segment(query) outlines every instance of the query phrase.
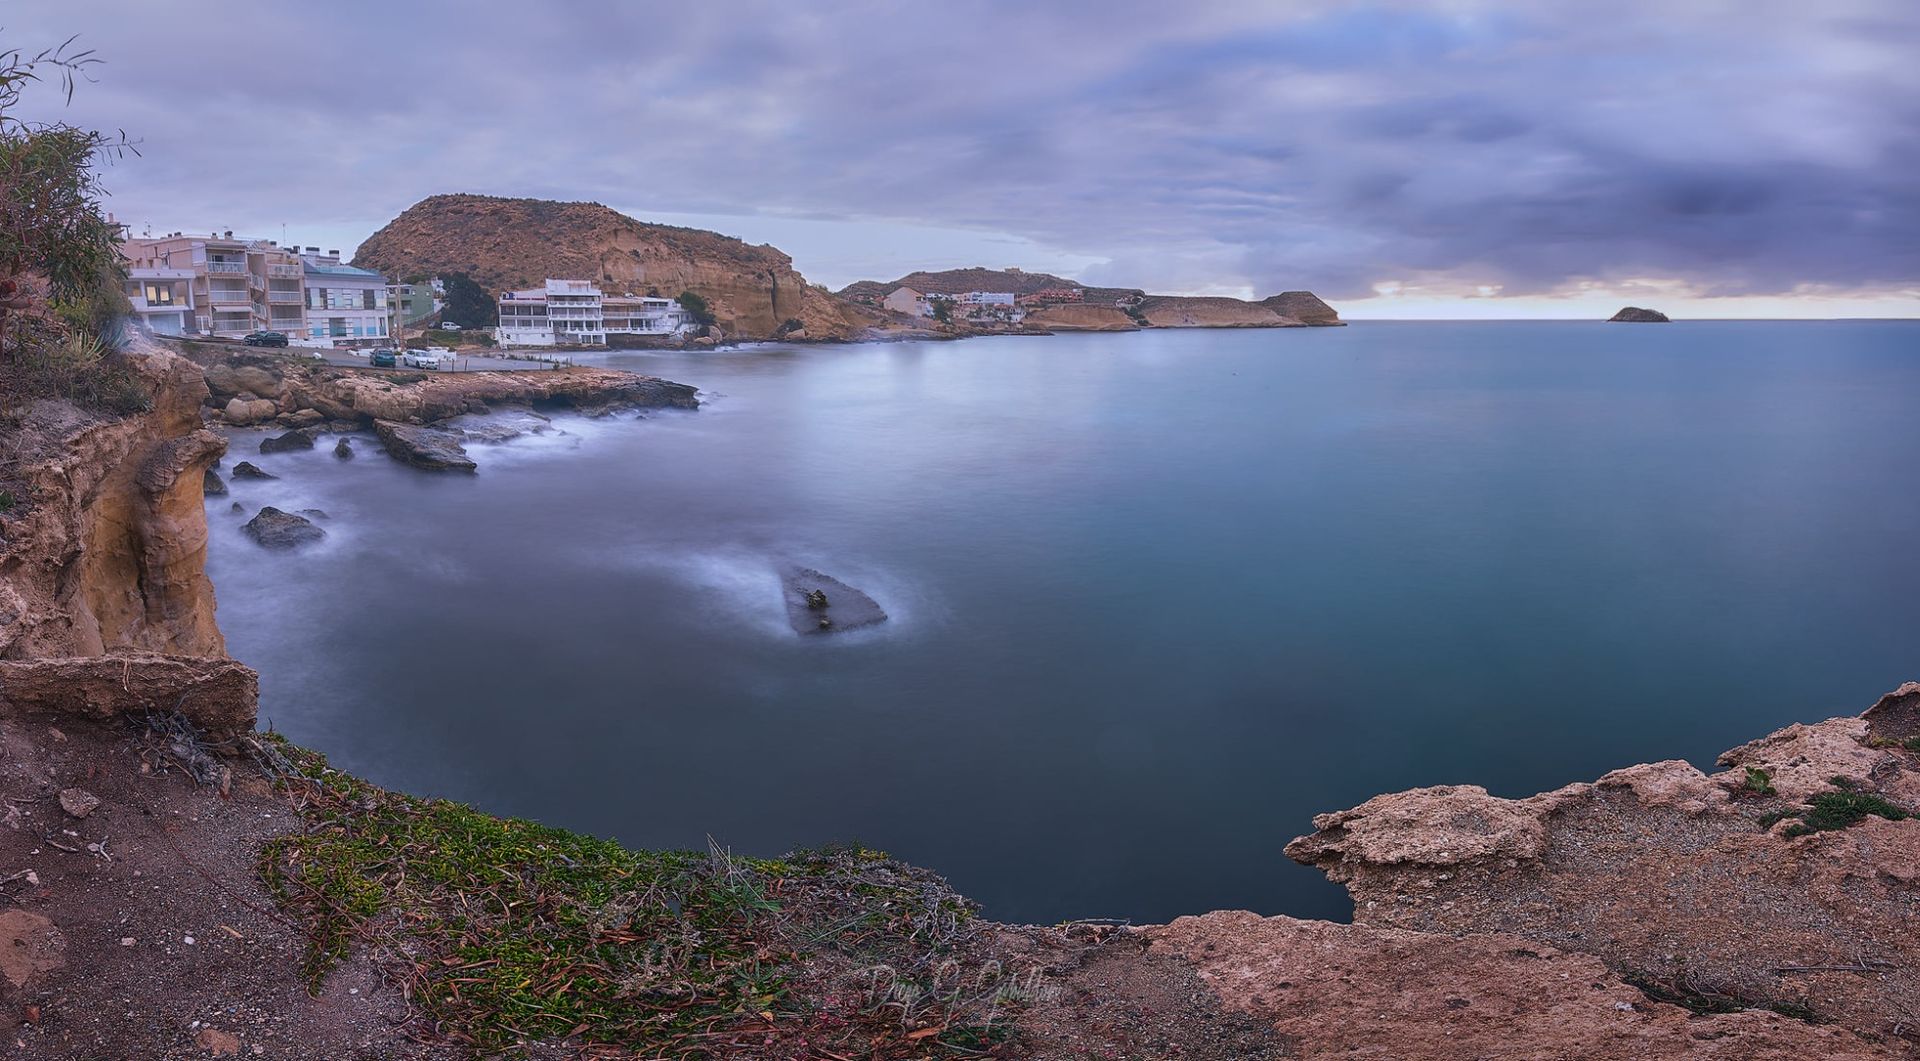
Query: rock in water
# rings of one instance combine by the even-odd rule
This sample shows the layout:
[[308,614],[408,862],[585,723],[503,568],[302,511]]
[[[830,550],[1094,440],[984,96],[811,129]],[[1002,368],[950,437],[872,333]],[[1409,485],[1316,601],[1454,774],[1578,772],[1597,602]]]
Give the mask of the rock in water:
[[350,460],[354,458],[355,454],[347,438],[343,437],[337,441],[332,454],[339,460]]
[[228,487],[224,480],[210,467],[203,475],[203,496],[225,496],[228,492]]
[[781,577],[790,623],[797,634],[813,634],[849,630],[880,623],[888,616],[870,596],[814,569],[795,566],[784,570]]
[[242,461],[235,465],[232,475],[236,479],[249,479],[272,480],[279,477],[266,472],[249,462]]
[[319,541],[326,536],[326,532],[304,517],[268,506],[261,509],[243,528],[254,540],[263,546],[276,549],[292,548]]
[[259,446],[259,452],[263,454],[299,450],[313,449],[316,432],[310,428],[303,428],[287,432],[279,436],[264,439]]
[[1623,308],[1610,318],[1609,322],[1632,322],[1665,323],[1670,322],[1670,318],[1662,312],[1650,309],[1629,306]]
[[376,420],[373,427],[389,455],[405,463],[428,470],[454,470],[472,472],[478,467],[467,455],[457,436],[448,432],[384,420]]

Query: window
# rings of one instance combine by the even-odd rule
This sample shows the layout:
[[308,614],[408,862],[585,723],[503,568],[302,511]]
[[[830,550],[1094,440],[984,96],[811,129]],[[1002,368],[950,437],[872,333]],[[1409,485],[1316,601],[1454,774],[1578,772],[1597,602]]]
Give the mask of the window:
[[362,298],[362,303],[360,308],[367,309],[372,309],[376,308],[375,293],[372,289],[366,289],[361,292]]
[[150,284],[146,284],[145,299],[149,305],[171,305],[173,301],[173,290],[171,285]]

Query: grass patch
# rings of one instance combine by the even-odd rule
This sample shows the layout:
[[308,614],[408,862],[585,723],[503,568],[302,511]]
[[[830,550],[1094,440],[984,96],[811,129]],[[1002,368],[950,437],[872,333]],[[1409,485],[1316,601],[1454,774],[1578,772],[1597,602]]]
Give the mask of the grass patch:
[[305,972],[315,990],[330,970],[363,944],[404,988],[420,1015],[448,1039],[485,1051],[512,1050],[533,1040],[616,1047],[649,1057],[723,1057],[784,1043],[798,1057],[817,1047],[860,1057],[963,1056],[1008,1034],[1001,1013],[1018,995],[998,980],[982,989],[979,977],[955,974],[952,990],[930,969],[965,969],[973,909],[936,878],[861,848],[839,849],[770,860],[738,858],[723,851],[643,851],[526,821],[494,818],[461,805],[393,794],[327,768],[320,756],[280,744],[294,771],[282,783],[307,820],[306,830],[270,841],[261,855],[260,870],[272,894],[309,932]]
[[1744,776],[1738,787],[1744,793],[1762,796],[1774,795],[1776,790],[1772,782],[1770,772],[1764,769],[1749,766],[1745,768]]
[[1795,837],[1817,832],[1845,829],[1871,816],[1900,821],[1912,817],[1904,809],[1874,793],[1858,791],[1853,783],[1846,778],[1834,777],[1831,782],[1836,788],[1832,791],[1814,794],[1802,810],[1778,810],[1761,816],[1758,821],[1763,828],[1770,828],[1782,821],[1797,819],[1783,830],[1784,836]]
[[1909,737],[1899,743],[1907,750],[1915,752],[1920,752],[1920,736]]

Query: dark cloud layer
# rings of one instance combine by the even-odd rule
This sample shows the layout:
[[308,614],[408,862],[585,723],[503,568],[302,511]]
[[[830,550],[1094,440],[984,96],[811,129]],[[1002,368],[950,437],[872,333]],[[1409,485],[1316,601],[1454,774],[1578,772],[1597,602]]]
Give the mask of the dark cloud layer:
[[75,31],[110,62],[64,112],[47,93],[34,114],[127,128],[144,146],[111,180],[122,211],[174,227],[211,224],[275,233],[282,222],[364,232],[427,193],[456,190],[592,199],[639,210],[892,220],[1017,234],[1066,251],[1109,259],[1088,276],[1176,290],[1271,290],[1304,285],[1349,298],[1387,280],[1546,293],[1583,281],[1674,279],[1707,294],[1774,294],[1814,288],[1869,293],[1920,284],[1920,4],[1902,0],[1784,4],[1764,0],[1356,4],[736,4],[80,5],[15,0],[4,23],[7,44],[36,48]]

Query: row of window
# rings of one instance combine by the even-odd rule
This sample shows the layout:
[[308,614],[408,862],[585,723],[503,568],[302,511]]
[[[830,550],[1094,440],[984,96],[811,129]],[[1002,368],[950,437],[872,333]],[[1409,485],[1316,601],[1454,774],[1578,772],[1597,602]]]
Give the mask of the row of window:
[[306,306],[311,309],[381,309],[386,307],[386,297],[384,289],[330,288],[308,286]]

